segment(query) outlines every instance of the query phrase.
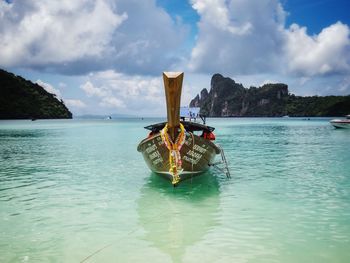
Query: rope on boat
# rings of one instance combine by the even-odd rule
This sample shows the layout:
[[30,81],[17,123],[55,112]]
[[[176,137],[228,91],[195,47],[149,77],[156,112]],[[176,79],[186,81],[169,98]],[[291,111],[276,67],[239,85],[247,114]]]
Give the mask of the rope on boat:
[[181,130],[174,142],[173,142],[168,133],[168,124],[166,124],[164,128],[161,131],[161,137],[164,143],[169,151],[169,161],[170,167],[169,171],[173,177],[172,182],[173,185],[176,185],[180,180],[179,172],[181,172],[182,168],[182,162],[181,158],[180,151],[185,141],[186,136],[185,135],[185,130],[183,124],[180,123],[180,130]]
[[191,173],[192,171],[191,176],[191,182],[192,184],[193,174],[193,170],[194,154],[194,136],[192,132],[188,132],[191,134],[192,142],[192,152],[191,156],[192,154],[191,165]]
[[97,250],[88,256],[86,257],[81,261],[79,262],[81,263],[85,262],[89,259],[103,250],[111,246],[113,243],[111,243]]
[[[82,263],[83,263],[87,261],[97,254],[110,247],[118,242],[124,238],[137,231],[139,228],[137,227],[128,232],[123,236],[121,237],[117,240],[102,247],[98,249],[84,258],[84,259],[79,262]],[[160,214],[156,214],[153,218],[152,216],[148,221],[150,221],[156,218],[162,218],[163,214],[164,216],[166,212],[164,212]]]
[[[87,261],[94,256],[99,253],[118,242],[122,239],[137,231],[139,229],[137,228],[134,229],[125,234],[125,236],[123,236],[116,241],[108,244],[100,248],[92,253],[86,257],[79,263],[83,263]],[[158,213],[154,218],[159,217]]]

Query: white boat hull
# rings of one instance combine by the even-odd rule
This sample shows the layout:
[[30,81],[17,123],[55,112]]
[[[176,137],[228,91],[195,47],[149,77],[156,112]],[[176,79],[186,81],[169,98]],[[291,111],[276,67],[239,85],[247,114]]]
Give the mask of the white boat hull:
[[345,128],[350,129],[350,120],[331,120],[330,123],[336,128]]

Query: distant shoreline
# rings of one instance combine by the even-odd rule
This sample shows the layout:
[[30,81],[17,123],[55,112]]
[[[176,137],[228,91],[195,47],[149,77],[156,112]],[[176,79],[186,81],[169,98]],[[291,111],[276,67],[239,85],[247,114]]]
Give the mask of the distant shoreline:
[[[34,120],[30,119],[0,119],[0,121],[37,121],[48,120],[46,121],[53,120],[100,120],[109,121],[127,119],[136,119],[140,120],[145,119],[143,120],[152,119],[162,119],[166,120],[166,117],[156,117],[158,116],[152,117],[139,117],[133,116],[131,117],[116,117],[111,119],[107,119],[103,117],[90,117],[92,118],[87,117],[59,118],[45,118],[41,119],[39,118]],[[213,116],[211,117],[207,117],[207,119],[236,119],[263,118],[286,119],[304,118],[302,119],[319,118],[331,119],[336,118],[346,118],[343,116],[291,116],[287,117],[281,116],[224,116],[226,117],[220,116]]]

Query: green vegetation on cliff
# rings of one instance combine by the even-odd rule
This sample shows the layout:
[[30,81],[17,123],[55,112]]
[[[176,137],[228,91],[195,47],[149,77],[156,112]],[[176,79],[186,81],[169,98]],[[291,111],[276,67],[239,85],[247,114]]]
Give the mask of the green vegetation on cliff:
[[252,117],[275,117],[287,115],[292,116],[342,116],[350,113],[350,96],[329,96],[321,97],[317,96],[307,97],[302,97],[289,94],[287,85],[282,83],[272,84],[266,84],[261,87],[251,87],[247,89],[230,78],[226,78],[219,74],[215,74],[212,78],[211,83],[211,88],[209,92],[205,89],[202,90],[200,96],[198,94],[190,103],[191,107],[201,107],[201,114],[211,117],[249,116]]
[[342,116],[346,115],[350,113],[350,96],[321,96],[302,97],[293,95],[289,95],[286,107],[286,111],[289,116],[320,116]]
[[68,118],[72,118],[72,113],[67,108],[62,101],[58,100],[55,95],[48,92],[42,87],[27,80],[21,77],[0,69],[0,119],[49,119]]

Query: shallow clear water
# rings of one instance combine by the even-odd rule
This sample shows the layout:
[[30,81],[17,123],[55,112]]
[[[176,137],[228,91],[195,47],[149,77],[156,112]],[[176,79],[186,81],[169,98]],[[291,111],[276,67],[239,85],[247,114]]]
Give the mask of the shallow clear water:
[[216,127],[217,142],[224,148],[232,175],[231,180],[213,169],[199,178],[184,182],[174,189],[169,182],[149,172],[141,156],[136,150],[137,144],[147,133],[142,127],[159,120],[133,120],[89,121],[84,120],[54,121],[0,121],[0,262],[345,262],[350,261],[350,130],[336,130],[330,126],[327,119],[316,119],[308,120],[289,118],[251,119],[209,119],[208,124]]

